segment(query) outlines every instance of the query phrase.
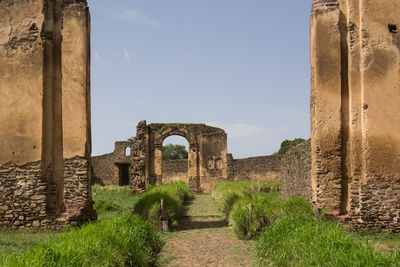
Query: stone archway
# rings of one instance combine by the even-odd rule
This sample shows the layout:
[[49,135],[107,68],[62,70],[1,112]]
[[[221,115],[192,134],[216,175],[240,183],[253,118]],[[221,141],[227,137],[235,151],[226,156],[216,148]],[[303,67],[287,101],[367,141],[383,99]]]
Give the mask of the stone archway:
[[131,172],[131,184],[135,189],[139,191],[143,190],[146,184],[162,184],[162,145],[164,140],[169,136],[176,135],[184,137],[189,142],[188,169],[188,183],[192,190],[199,191],[209,192],[215,183],[228,178],[227,171],[228,167],[227,160],[227,136],[224,130],[202,124],[164,123],[155,123],[147,125],[144,120],[138,124],[133,154],[135,163]]

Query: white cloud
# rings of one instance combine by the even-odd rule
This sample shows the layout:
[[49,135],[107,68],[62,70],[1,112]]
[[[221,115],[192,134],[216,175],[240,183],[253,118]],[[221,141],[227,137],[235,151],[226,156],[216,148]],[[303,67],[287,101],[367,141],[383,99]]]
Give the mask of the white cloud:
[[126,9],[126,10],[119,13],[115,13],[114,16],[115,17],[124,21],[131,23],[140,24],[149,26],[153,27],[157,27],[159,26],[159,22],[150,18],[146,15],[134,9]]
[[123,52],[123,56],[126,61],[129,62],[132,60],[131,56],[127,49],[126,48],[121,52]]
[[94,62],[97,63],[104,63],[104,60],[103,59],[97,51],[94,51]]
[[236,139],[234,138],[250,137],[265,136],[271,134],[271,129],[270,129],[266,127],[259,126],[246,124],[244,123],[239,123],[227,125],[222,124],[214,122],[208,122],[207,125],[213,126],[221,128],[225,130],[229,138]]

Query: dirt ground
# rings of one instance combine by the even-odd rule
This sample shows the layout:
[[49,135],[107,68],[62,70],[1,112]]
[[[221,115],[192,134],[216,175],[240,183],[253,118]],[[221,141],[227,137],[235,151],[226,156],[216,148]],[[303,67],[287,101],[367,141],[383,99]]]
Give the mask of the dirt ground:
[[194,199],[188,207],[187,217],[183,218],[180,224],[180,228],[175,231],[164,234],[165,245],[162,252],[162,266],[251,266],[251,253],[250,249],[253,245],[253,241],[243,241],[236,238],[232,229],[224,222],[222,214],[218,210],[210,196],[205,194],[196,194]]

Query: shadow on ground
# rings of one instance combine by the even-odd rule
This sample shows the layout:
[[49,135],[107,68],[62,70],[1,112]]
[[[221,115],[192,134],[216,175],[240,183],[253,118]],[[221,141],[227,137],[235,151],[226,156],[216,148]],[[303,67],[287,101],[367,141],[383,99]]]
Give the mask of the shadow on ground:
[[192,216],[188,217],[185,217],[181,219],[178,230],[188,230],[201,229],[214,228],[218,228],[227,227],[228,225],[226,221],[219,216]]

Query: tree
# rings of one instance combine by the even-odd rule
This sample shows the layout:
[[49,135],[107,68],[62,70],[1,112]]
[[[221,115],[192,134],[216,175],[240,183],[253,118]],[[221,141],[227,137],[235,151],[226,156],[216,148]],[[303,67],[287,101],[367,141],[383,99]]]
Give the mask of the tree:
[[136,137],[131,137],[127,139],[128,142],[133,143],[135,138]]
[[181,159],[187,159],[188,157],[188,153],[184,145],[177,145],[169,144],[164,146],[163,145],[162,154],[162,159],[172,160]]
[[284,140],[281,144],[280,150],[278,152],[279,155],[283,155],[284,154],[291,148],[305,141],[305,139],[301,138],[297,138],[293,140]]

